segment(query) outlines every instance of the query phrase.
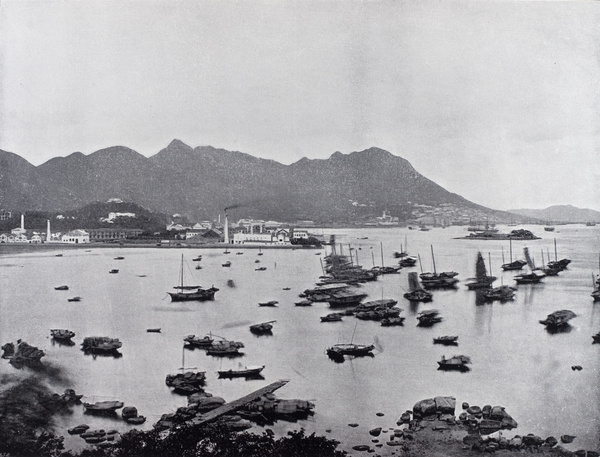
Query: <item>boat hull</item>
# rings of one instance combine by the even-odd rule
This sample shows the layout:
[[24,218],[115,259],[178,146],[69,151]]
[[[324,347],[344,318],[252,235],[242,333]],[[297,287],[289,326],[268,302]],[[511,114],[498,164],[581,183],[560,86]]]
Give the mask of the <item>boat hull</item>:
[[215,288],[211,288],[209,289],[198,289],[197,291],[188,293],[182,292],[168,292],[173,302],[188,301],[209,301],[214,300],[215,293],[219,290]]

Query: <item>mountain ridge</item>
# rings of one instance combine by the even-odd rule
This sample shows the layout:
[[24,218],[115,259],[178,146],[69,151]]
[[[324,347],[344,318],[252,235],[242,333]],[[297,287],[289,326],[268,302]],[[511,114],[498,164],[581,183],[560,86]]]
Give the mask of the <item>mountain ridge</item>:
[[404,221],[410,218],[415,205],[428,205],[435,207],[444,204],[478,215],[500,215],[506,218],[506,213],[481,206],[445,189],[416,171],[409,161],[377,146],[344,154],[337,150],[326,159],[309,159],[305,157],[289,165],[239,152],[207,146],[192,147],[178,139],[174,139],[165,147],[149,158],[126,146],[111,146],[85,155],[77,151],[65,157],[56,157],[36,167],[14,153],[0,150],[0,164],[6,165],[0,173],[10,178],[2,181],[2,205],[8,209],[52,211],[73,209],[91,203],[116,197],[139,204],[154,211],[167,214],[182,213],[196,219],[211,219],[228,207],[236,206],[238,216],[286,221],[313,220],[322,223],[345,223],[380,216],[384,210]]

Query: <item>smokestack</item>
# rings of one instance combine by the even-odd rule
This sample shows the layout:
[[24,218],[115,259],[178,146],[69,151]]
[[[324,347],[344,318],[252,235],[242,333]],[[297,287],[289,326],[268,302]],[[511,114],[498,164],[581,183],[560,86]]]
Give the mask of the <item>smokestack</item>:
[[46,240],[48,243],[51,239],[50,221],[48,218],[47,223],[47,231]]
[[229,236],[228,221],[228,217],[226,213],[225,215],[224,234],[224,243],[229,244]]
[[25,227],[24,226],[24,214],[21,214],[21,229],[23,229],[23,231]]

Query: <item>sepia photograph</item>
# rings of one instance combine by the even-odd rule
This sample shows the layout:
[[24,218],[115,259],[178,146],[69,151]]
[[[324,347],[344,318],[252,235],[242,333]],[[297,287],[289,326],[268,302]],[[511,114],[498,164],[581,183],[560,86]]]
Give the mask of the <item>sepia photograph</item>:
[[493,0],[0,0],[0,457],[396,457],[466,457],[485,454],[600,457],[600,3],[595,1]]

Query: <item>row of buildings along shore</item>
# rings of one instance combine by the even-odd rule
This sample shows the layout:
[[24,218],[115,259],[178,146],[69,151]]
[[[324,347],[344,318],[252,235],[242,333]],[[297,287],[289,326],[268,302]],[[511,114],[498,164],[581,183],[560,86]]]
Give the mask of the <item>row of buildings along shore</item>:
[[[189,225],[173,222],[166,226],[166,230],[171,234],[171,238],[162,240],[160,244],[183,244],[207,244],[222,243],[244,245],[285,245],[313,238],[323,241],[322,235],[309,233],[306,229],[284,227],[279,222],[248,219],[241,219],[235,224],[230,225],[226,219],[225,225],[216,227],[212,222],[205,222]],[[75,229],[64,233],[51,231],[50,220],[47,220],[46,231],[26,229],[24,215],[21,215],[21,222],[20,227],[14,228],[8,233],[0,233],[0,244],[27,244],[50,243],[75,244],[87,244],[92,242],[133,241],[140,238],[144,231],[140,229],[118,228]]]

